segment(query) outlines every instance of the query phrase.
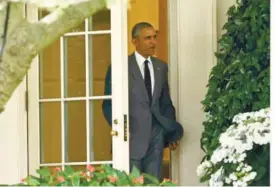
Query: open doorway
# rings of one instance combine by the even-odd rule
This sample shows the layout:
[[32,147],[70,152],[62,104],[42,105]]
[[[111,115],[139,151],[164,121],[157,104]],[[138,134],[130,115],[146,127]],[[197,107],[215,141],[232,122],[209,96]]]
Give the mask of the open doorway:
[[[128,54],[130,54],[134,51],[134,47],[131,41],[131,30],[134,25],[139,22],[143,21],[151,23],[156,29],[158,34],[157,39],[158,44],[157,46],[156,57],[168,63],[168,25],[168,0],[131,0],[131,8],[128,12]],[[171,178],[171,168],[170,155],[170,151],[167,147],[164,151],[163,160],[163,178]]]
[[[167,0],[159,0],[159,21],[158,40],[158,46],[156,56],[162,60],[163,60],[168,63],[169,63],[168,50],[168,8]],[[171,166],[170,155],[170,151],[167,147],[164,151],[163,160],[163,177],[166,178],[171,178]]]

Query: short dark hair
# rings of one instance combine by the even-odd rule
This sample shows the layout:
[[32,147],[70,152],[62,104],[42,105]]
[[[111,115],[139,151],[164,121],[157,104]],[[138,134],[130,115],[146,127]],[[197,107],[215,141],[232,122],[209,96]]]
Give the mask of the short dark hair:
[[136,38],[138,36],[141,29],[150,27],[154,28],[153,27],[150,23],[146,22],[140,22],[135,25],[134,26],[132,29],[132,38]]

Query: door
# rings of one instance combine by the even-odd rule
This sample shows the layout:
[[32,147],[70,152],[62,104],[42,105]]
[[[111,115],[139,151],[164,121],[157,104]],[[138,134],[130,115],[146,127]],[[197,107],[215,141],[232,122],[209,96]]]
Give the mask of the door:
[[[127,53],[127,0],[118,1],[109,9],[102,10],[86,20],[77,27],[63,36],[45,49],[35,58],[28,75],[28,90],[29,106],[28,110],[29,174],[34,174],[36,169],[43,166],[54,167],[59,166],[63,168],[69,165],[76,169],[83,169],[89,164],[95,165],[110,164],[115,168],[129,172],[129,161],[128,116],[128,76]],[[104,117],[101,106],[103,101],[109,99],[112,103],[112,108],[113,124],[111,129]],[[48,12],[40,11],[35,7],[31,5],[27,7],[27,15],[29,20],[36,21],[47,16]],[[112,64],[112,95],[104,95],[104,91],[105,75],[110,64]]]

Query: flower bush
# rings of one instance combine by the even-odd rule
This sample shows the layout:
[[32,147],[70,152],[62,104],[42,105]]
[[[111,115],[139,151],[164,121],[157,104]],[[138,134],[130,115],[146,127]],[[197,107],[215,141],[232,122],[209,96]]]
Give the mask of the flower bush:
[[[269,149],[269,145],[271,136],[270,129],[270,109],[266,108],[255,112],[243,113],[237,114],[233,119],[233,123],[225,132],[220,135],[219,140],[220,145],[213,153],[210,159],[205,160],[197,167],[197,173],[201,178],[201,182],[209,181],[209,186],[223,186],[223,184],[237,186],[246,186],[254,183],[253,182],[270,170],[263,164],[257,171],[252,163],[259,164],[258,160],[250,161],[249,156],[257,154],[257,148]],[[260,157],[261,160],[269,160],[269,155],[266,157]]]
[[[223,27],[224,33],[218,43],[219,49],[215,54],[217,58],[217,63],[212,69],[209,77],[207,94],[202,102],[204,112],[214,116],[209,120],[203,121],[204,130],[201,137],[201,148],[205,151],[205,155],[208,159],[212,156],[213,152],[219,145],[219,140],[220,134],[224,132],[229,126],[233,118],[236,114],[259,110],[270,106],[270,4],[271,0],[235,0],[234,5],[229,8],[227,12],[228,18]],[[269,179],[267,175],[260,180],[258,185],[267,186]]]
[[[153,186],[175,186],[175,183],[168,179],[164,179],[161,183],[154,177],[150,175],[146,174],[141,174],[139,170],[135,168],[132,171],[129,175],[124,172],[113,168],[109,165],[103,165],[97,168],[91,165],[88,165],[85,171],[75,171],[71,166],[66,166],[64,170],[58,167],[52,172],[50,168],[46,167],[36,170],[40,177],[33,176],[29,176],[23,179],[21,184],[16,185],[33,186],[146,186],[148,185]],[[145,180],[149,181],[145,185]]]

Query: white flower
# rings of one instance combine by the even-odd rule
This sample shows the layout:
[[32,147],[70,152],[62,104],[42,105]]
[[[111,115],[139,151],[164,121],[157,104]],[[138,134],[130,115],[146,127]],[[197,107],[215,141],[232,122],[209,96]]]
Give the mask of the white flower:
[[247,180],[247,181],[251,181],[251,180],[255,179],[255,178],[257,174],[256,172],[251,172],[250,174],[246,176]]
[[203,165],[199,165],[197,168],[196,173],[197,171],[197,174],[199,177],[203,176],[206,172],[206,170],[204,169],[206,169]]
[[247,156],[246,153],[243,153],[237,156],[239,156],[237,159],[238,163],[239,162],[245,161],[244,160],[246,157]]
[[232,153],[234,154],[230,154],[227,159],[226,162],[227,163],[233,163],[237,164],[235,163],[239,163],[243,161],[244,161],[244,160],[246,157],[246,153],[240,153],[242,154],[238,153]]
[[238,179],[235,173],[231,173],[229,176],[229,177],[232,181],[236,181]]
[[198,166],[196,171],[198,176],[200,177],[204,175],[206,175],[204,174],[208,171],[206,170],[212,167],[211,161],[210,163],[208,160],[206,160],[203,162]]
[[242,169],[243,174],[244,173],[249,172],[252,170],[252,167],[248,165],[245,165]]
[[219,187],[223,186],[223,179],[222,181],[223,177],[223,173],[224,171],[222,166],[221,168],[217,170],[214,174],[212,174],[210,179],[209,182],[210,187]]
[[231,183],[231,179],[227,177],[225,177],[225,183],[230,184]]
[[246,176],[243,177],[242,180],[243,181],[247,183],[248,182],[253,180],[253,178],[254,180],[257,174],[256,172],[249,172],[251,173],[247,173]]
[[234,150],[235,149],[229,148],[225,148],[220,146],[220,147],[216,149],[213,153],[211,157],[211,161],[214,165],[215,164],[222,161],[222,160],[226,158],[230,155],[233,154]]
[[264,121],[264,123],[254,122],[256,123],[251,124],[251,126],[250,133],[252,134],[254,143],[261,145],[269,143],[271,138],[270,127],[270,121]]
[[205,162],[205,166],[209,168],[213,166],[212,165],[211,162],[210,162],[206,160]]
[[234,181],[233,184],[234,187],[247,187],[247,183],[243,181],[237,180],[239,181]]
[[200,164],[197,168],[197,171],[196,169],[197,176],[201,177],[206,173],[205,168],[201,165]]
[[[271,136],[270,127],[270,109],[268,108],[257,111],[237,114],[233,119],[234,124],[228,127],[226,131],[220,135],[219,142],[220,140],[220,145],[213,153],[210,159],[210,162],[203,162],[198,169],[197,173],[204,175],[210,175],[209,186],[223,186],[223,182],[238,187],[246,187],[248,182],[250,182],[254,180],[257,174],[250,165],[245,164],[247,155],[247,151],[253,150],[254,144],[262,145],[270,143]],[[223,167],[213,173],[214,172],[208,169],[217,166],[222,165],[225,163],[230,164],[232,163],[237,165],[236,171],[229,170],[225,172],[224,171]],[[231,174],[224,174],[229,173]]]
[[238,166],[236,170],[237,171],[242,171],[240,170],[244,167],[244,163],[242,161]]

